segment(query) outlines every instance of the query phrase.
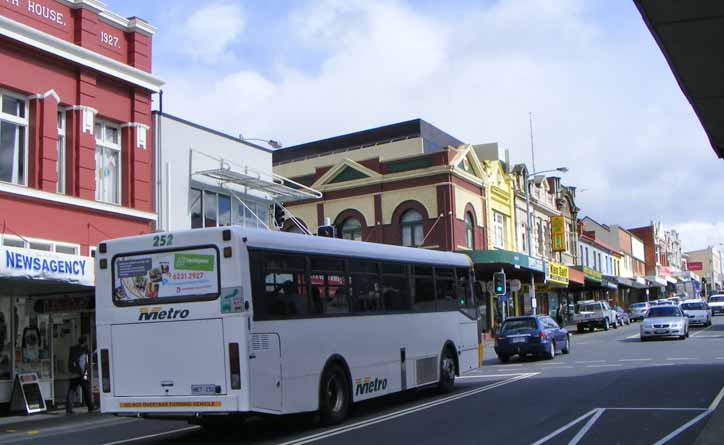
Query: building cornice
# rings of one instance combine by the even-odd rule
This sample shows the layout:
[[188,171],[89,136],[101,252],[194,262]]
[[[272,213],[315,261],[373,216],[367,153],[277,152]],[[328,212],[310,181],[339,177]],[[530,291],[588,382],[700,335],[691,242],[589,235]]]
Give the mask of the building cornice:
[[0,35],[4,36],[66,60],[73,62],[154,92],[159,92],[164,82],[151,74],[134,67],[117,61],[82,47],[35,29],[27,25],[17,22],[6,17],[0,15]]
[[60,204],[115,214],[154,222],[158,219],[156,214],[111,204],[88,200],[70,196],[47,192],[41,190],[5,183],[0,183],[0,193],[6,193],[18,196],[37,199]]
[[121,16],[107,9],[106,5],[102,2],[97,0],[57,0],[62,4],[66,5],[72,9],[86,9],[98,14],[100,18],[112,25],[121,29],[127,32],[139,32],[148,36],[152,36],[155,32],[156,28],[142,20],[135,17],[127,18]]

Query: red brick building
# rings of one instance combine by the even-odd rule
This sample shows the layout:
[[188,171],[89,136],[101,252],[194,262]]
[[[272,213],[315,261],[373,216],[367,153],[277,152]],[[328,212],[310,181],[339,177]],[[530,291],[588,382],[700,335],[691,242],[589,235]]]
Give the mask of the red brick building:
[[[152,74],[151,59],[153,27],[138,18],[124,18],[106,9],[102,3],[94,0],[2,0],[0,8],[0,190],[0,342],[5,342],[0,360],[0,403],[9,399],[8,379],[20,372],[37,372],[41,378],[43,393],[48,400],[63,399],[62,359],[72,337],[92,332],[92,301],[87,292],[92,291],[93,249],[103,239],[151,232],[156,220],[153,204],[153,139],[151,133],[151,98],[163,83]],[[28,353],[17,342],[18,333],[38,337],[45,350]],[[17,335],[2,336],[5,327]],[[59,320],[68,320],[58,332]]]

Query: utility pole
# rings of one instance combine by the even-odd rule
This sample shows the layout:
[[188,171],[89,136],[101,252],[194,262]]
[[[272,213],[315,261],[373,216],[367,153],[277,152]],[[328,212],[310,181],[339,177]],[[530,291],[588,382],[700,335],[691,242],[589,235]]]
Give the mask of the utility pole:
[[534,144],[533,134],[532,119],[532,112],[529,112],[529,121],[530,137],[531,151],[532,171],[536,171],[535,163]]

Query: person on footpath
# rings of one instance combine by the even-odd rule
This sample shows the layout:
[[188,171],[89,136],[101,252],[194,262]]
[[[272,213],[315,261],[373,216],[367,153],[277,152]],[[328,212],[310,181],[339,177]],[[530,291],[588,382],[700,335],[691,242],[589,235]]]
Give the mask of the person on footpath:
[[82,390],[84,404],[88,407],[88,413],[94,410],[89,379],[89,355],[87,347],[87,337],[81,336],[78,341],[78,344],[71,347],[69,353],[68,366],[71,377],[66,396],[66,415],[73,414],[73,403],[77,388],[81,386]]

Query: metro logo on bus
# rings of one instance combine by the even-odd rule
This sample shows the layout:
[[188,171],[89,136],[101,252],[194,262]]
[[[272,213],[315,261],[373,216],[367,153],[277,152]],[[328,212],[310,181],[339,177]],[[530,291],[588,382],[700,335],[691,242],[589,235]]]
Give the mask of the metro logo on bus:
[[372,382],[370,377],[366,377],[363,379],[359,378],[355,380],[355,387],[356,385],[355,394],[356,396],[368,394],[382,390],[385,390],[387,386],[387,379],[380,379],[376,378]]
[[151,308],[139,308],[139,314],[138,321],[161,320],[184,319],[189,316],[189,310],[186,309],[182,310],[178,310],[171,308],[165,310],[161,310],[161,307],[153,307]]

